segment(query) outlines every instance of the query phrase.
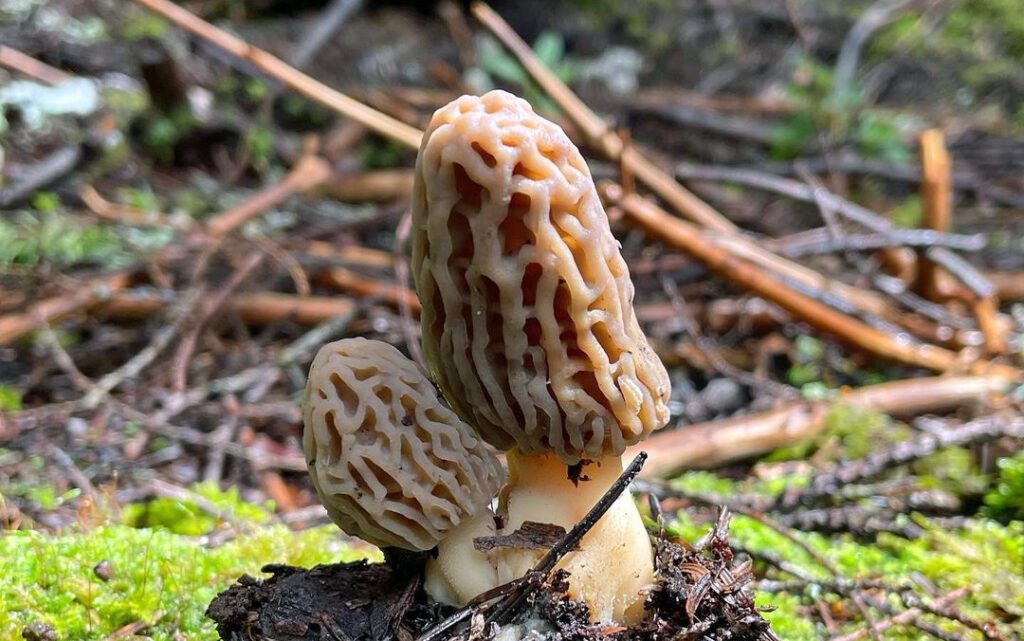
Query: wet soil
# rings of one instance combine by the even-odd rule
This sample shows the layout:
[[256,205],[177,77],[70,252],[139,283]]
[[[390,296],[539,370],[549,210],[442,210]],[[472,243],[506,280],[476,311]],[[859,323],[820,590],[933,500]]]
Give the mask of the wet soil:
[[[567,572],[553,571],[536,590],[529,590],[506,627],[528,622],[528,626],[504,630],[488,619],[493,609],[486,603],[461,610],[433,603],[421,589],[421,573],[411,558],[384,564],[355,563],[320,566],[308,570],[278,565],[263,568],[273,576],[261,581],[246,575],[212,602],[206,614],[217,622],[217,630],[224,641],[308,641],[324,639],[423,640],[521,638],[527,628],[542,631],[538,637],[563,641],[652,641],[656,639],[697,639],[743,641],[776,639],[755,603],[747,585],[751,579],[750,562],[736,559],[727,539],[727,517],[723,517],[705,539],[693,546],[660,532],[655,538],[657,579],[644,604],[649,614],[642,626],[626,628],[590,623],[586,606],[565,596]],[[496,597],[499,601],[516,590],[514,585]]]

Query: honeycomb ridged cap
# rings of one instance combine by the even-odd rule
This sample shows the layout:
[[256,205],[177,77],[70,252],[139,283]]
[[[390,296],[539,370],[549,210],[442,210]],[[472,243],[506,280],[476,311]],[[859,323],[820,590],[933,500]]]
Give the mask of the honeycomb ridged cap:
[[323,346],[311,365],[303,403],[303,447],[314,486],[331,519],[346,532],[378,546],[393,546],[411,550],[427,550],[436,546],[453,528],[487,508],[504,481],[505,474],[493,451],[438,398],[435,389],[415,363],[386,343],[353,337]]
[[618,454],[667,423],[670,383],[663,365],[649,345],[633,314],[633,285],[584,158],[559,127],[535,114],[528,103],[501,90],[480,97],[463,96],[436,112],[425,132],[416,165],[413,210],[413,279],[422,304],[421,318],[424,354],[434,378],[452,407],[490,443],[502,449],[517,447],[525,453],[556,452],[566,464]]

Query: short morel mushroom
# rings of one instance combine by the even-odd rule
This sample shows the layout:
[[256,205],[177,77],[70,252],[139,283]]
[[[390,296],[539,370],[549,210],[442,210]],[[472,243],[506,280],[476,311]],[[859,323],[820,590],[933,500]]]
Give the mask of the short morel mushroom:
[[385,549],[390,546],[417,551],[437,549],[436,557],[427,560],[425,588],[435,600],[460,605],[497,583],[493,562],[473,547],[473,538],[495,535],[495,522],[489,505],[505,478],[501,464],[483,441],[438,399],[434,388],[415,364],[395,348],[383,342],[356,338],[337,341],[321,348],[311,365],[303,403],[303,446],[313,483],[332,520],[347,532]]
[[[423,138],[416,166],[413,212],[413,276],[422,307],[423,349],[434,379],[453,408],[491,444],[507,452],[510,479],[501,493],[500,510],[508,534],[529,520],[572,527],[622,473],[622,452],[668,422],[669,379],[663,365],[650,347],[633,314],[633,285],[583,157],[559,127],[535,114],[528,103],[500,90],[479,97],[463,96],[436,112]],[[625,493],[583,540],[581,550],[568,555],[559,566],[569,570],[570,595],[587,603],[595,620],[635,623],[643,615],[642,590],[654,580],[651,542],[631,497]],[[518,577],[536,562],[543,550],[505,551],[497,567],[500,582]]]

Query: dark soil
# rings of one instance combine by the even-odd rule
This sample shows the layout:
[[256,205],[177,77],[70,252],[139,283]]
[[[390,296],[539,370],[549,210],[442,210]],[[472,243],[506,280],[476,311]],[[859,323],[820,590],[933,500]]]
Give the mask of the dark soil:
[[[488,601],[461,611],[434,603],[421,589],[421,573],[408,574],[408,560],[390,564],[355,563],[318,566],[309,570],[277,565],[262,568],[273,576],[263,581],[245,576],[211,603],[206,614],[217,622],[218,634],[226,641],[308,641],[323,639],[430,639],[491,639],[500,628],[489,621]],[[776,638],[755,604],[747,585],[751,581],[750,562],[737,562],[727,539],[728,514],[724,514],[706,539],[694,546],[660,532],[656,538],[657,580],[645,603],[649,615],[642,626],[629,629],[590,623],[586,605],[567,598],[566,571],[553,571],[539,589],[532,591],[511,619],[511,624],[531,620],[545,621],[550,627],[549,638],[565,641],[638,641],[699,639],[741,641],[762,641]],[[455,618],[463,624],[449,627]]]

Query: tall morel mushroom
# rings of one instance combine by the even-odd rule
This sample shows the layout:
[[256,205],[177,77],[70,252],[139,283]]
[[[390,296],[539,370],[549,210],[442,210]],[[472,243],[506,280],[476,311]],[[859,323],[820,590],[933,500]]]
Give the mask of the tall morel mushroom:
[[473,548],[472,539],[495,534],[494,517],[488,506],[504,480],[504,471],[492,451],[450,410],[440,402],[431,383],[411,360],[386,343],[359,338],[336,341],[321,348],[311,365],[303,403],[303,446],[313,483],[332,520],[345,531],[378,546],[420,551],[438,548],[436,557],[427,560],[425,588],[436,600],[459,605],[496,584],[496,569],[487,557]]
[[[432,375],[453,408],[491,444],[508,452],[509,480],[502,492],[500,508],[508,533],[530,520],[572,527],[622,472],[622,451],[668,421],[669,377],[638,326],[632,307],[633,286],[583,157],[559,127],[535,114],[527,102],[499,90],[481,97],[463,96],[436,112],[423,138],[416,166],[413,211],[413,277],[422,305],[423,348]],[[587,602],[595,619],[634,623],[642,614],[641,589],[653,580],[651,544],[634,503],[627,493],[561,565],[570,571],[570,594]],[[542,552],[522,550],[505,553],[499,567],[499,581],[522,575]]]

